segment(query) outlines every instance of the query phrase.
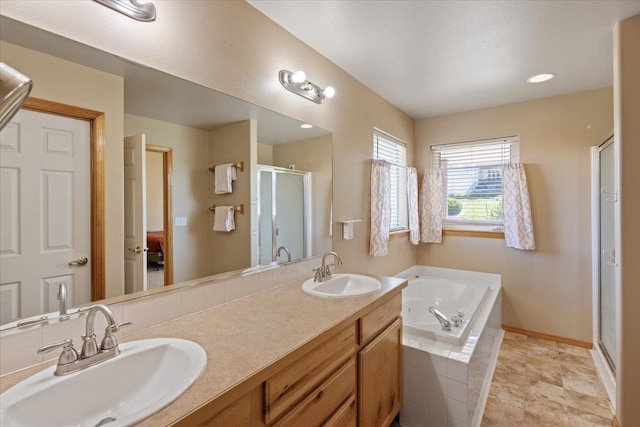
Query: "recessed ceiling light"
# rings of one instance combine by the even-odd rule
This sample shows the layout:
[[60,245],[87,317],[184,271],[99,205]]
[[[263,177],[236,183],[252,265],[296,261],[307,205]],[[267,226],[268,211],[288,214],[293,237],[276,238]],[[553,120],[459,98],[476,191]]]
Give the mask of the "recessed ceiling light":
[[556,75],[553,73],[542,73],[544,74],[539,74],[531,77],[527,79],[527,82],[532,83],[538,83],[547,81],[553,79]]
[[301,124],[300,127],[304,129],[308,129],[314,127],[310,124]]

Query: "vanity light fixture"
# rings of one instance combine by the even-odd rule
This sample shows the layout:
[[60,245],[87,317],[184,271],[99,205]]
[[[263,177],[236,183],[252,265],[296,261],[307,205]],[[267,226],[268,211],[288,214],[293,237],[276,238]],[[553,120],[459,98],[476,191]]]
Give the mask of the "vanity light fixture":
[[154,21],[156,18],[156,11],[154,3],[138,0],[93,0],[136,20],[147,22]]
[[5,127],[19,110],[27,98],[33,86],[31,79],[4,63],[0,61],[0,130]]
[[308,129],[314,127],[310,124],[304,123],[306,124],[301,124],[300,127],[304,129]]
[[303,71],[292,72],[287,70],[281,70],[279,73],[279,81],[286,89],[294,93],[321,105],[325,100],[327,98],[332,98],[335,94],[335,89],[329,86],[323,89],[317,85],[307,80],[306,75]]
[[541,74],[535,75],[527,79],[527,82],[532,83],[539,83],[551,80],[552,79],[557,75],[553,73],[545,73]]

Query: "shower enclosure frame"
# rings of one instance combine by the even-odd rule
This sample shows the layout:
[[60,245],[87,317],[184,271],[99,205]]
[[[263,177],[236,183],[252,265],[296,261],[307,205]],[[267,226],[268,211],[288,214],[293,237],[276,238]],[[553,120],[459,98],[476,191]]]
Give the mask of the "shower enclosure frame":
[[[616,141],[612,133],[600,145],[591,147],[591,190],[592,254],[592,284],[593,342],[592,357],[615,411],[616,378],[615,373],[616,360],[612,360],[601,341],[602,330],[601,295],[601,264],[603,255],[601,248],[601,208],[600,203],[603,196],[607,195],[612,198],[612,202],[617,204],[619,195],[618,194],[617,167],[618,169]],[[600,153],[609,146],[613,146],[614,152],[614,177],[615,193],[603,193],[601,185]],[[619,333],[618,313],[614,313],[614,320],[616,340],[617,342]],[[619,294],[619,272],[614,273],[614,291]],[[615,246],[616,254],[619,249],[618,247],[619,237],[617,229],[614,225]],[[614,220],[619,222],[619,209],[617,206],[614,210]],[[614,267],[618,268],[615,253],[610,257]],[[618,307],[616,295],[615,307]]]
[[[312,203],[311,199],[312,191],[312,172],[304,171],[274,166],[257,164],[257,204],[256,253],[258,266],[275,262],[275,254],[277,247],[277,208],[275,203],[277,187],[276,183],[278,174],[286,174],[300,176],[303,180],[303,228],[302,232],[303,242],[303,250],[302,259],[310,257],[312,252]],[[272,237],[271,235],[272,246],[271,250],[272,256],[272,260],[263,260],[261,256],[262,252],[261,241],[261,216],[266,215],[271,217]],[[272,185],[272,212],[263,212],[261,201],[261,184],[262,176],[261,172],[267,172],[271,173]]]

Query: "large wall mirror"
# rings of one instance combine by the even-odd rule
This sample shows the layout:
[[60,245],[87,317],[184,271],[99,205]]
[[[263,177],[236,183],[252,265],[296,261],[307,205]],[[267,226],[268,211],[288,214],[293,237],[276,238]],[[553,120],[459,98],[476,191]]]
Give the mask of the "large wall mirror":
[[[77,307],[105,297],[140,296],[140,292],[224,273],[240,274],[247,269],[302,260],[331,250],[332,171],[331,133],[238,99],[3,17],[0,21],[0,59],[28,74],[34,80],[34,97],[0,135],[1,238],[0,243],[0,324],[13,328],[20,320],[58,312],[60,290],[68,293],[70,306]],[[101,197],[105,217],[97,223],[93,215]],[[231,192],[218,191],[228,173]],[[110,110],[97,112],[95,96]],[[70,93],[77,94],[78,102],[64,102]],[[233,226],[213,226],[233,219]],[[47,97],[38,97],[39,89],[46,88]],[[110,229],[111,223],[122,224],[116,230]],[[95,229],[95,223],[104,224],[104,230]],[[113,135],[123,136],[114,144]],[[105,251],[95,249],[97,241]]]

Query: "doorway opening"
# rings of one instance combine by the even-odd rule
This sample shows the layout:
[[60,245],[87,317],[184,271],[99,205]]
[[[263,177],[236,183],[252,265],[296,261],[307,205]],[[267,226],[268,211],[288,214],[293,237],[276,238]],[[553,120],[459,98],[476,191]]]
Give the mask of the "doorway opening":
[[169,285],[173,284],[173,237],[171,176],[172,172],[172,148],[146,144],[145,148],[146,160],[146,178],[147,246],[149,248],[147,256],[147,289]]

